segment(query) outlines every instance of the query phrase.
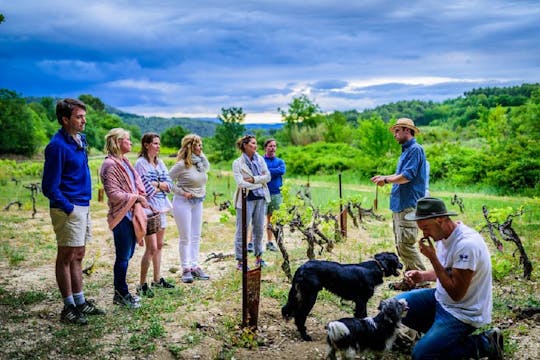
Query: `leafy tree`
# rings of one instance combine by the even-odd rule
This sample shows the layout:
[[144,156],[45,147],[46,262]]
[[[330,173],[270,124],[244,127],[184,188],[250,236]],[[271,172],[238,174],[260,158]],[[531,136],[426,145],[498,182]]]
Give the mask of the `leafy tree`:
[[510,134],[511,129],[508,120],[506,107],[498,106],[481,116],[479,123],[479,130],[480,134],[488,143],[492,152],[497,152],[506,145],[504,143],[511,140],[506,136]]
[[357,129],[355,130],[354,135],[355,145],[363,152],[373,157],[386,157],[397,152],[399,150],[399,146],[394,139],[392,134],[389,130],[389,124],[387,124],[379,117],[375,116],[367,120],[360,121]]
[[91,106],[95,111],[100,112],[104,112],[105,110],[105,104],[97,97],[87,94],[83,94],[79,96],[79,100],[83,101],[85,104]]
[[287,171],[294,174],[310,175],[317,174],[330,174],[345,170],[352,169],[360,173],[364,171],[368,162],[365,156],[361,151],[343,143],[335,144],[322,142],[318,142],[303,146],[289,146],[285,148],[280,148],[280,157],[287,163]]
[[48,119],[52,122],[57,123],[56,112],[56,105],[55,100],[51,97],[42,97],[39,103],[45,111],[45,113]]
[[353,130],[351,128],[348,123],[347,117],[342,113],[337,111],[333,113],[324,117],[324,122],[326,129],[324,133],[324,141],[331,143],[351,143]]
[[308,127],[287,129],[288,142],[287,143],[295,145],[306,145],[322,141],[324,141],[324,134],[327,130],[324,124],[320,123],[317,127],[311,128]]
[[182,138],[186,135],[190,133],[181,126],[175,126],[165,130],[160,136],[162,144],[167,147],[178,149],[180,148]]
[[245,127],[242,123],[245,119],[246,115],[241,107],[221,108],[221,114],[218,116],[221,122],[216,128],[216,131],[214,137],[214,145],[216,149],[220,154],[219,158],[223,160],[230,160],[236,155],[236,140],[243,135],[245,131]]
[[5,18],[3,14],[0,13],[0,25],[3,21],[4,23]]
[[287,127],[291,129],[295,127],[306,127],[315,128],[322,120],[321,108],[304,94],[300,96],[292,99],[292,102],[288,104],[288,109],[286,110],[278,109],[282,117],[282,121],[285,122]]
[[221,110],[221,114],[218,115],[218,117],[222,122],[229,123],[242,123],[245,119],[246,115],[241,107],[232,107],[228,108],[222,108]]
[[425,112],[430,109],[438,105],[430,101],[410,100],[412,101],[400,101],[375,107],[374,109],[369,109],[362,112],[359,116],[362,119],[369,119],[375,116],[379,116],[383,121],[388,122],[393,118],[400,118],[405,117],[413,119],[416,125],[425,125],[429,124],[429,120],[425,118]]
[[0,89],[0,130],[2,128],[0,146],[0,153],[9,153],[30,156],[34,154],[39,144],[34,129],[31,110],[27,106],[25,100],[15,92],[7,89]]
[[30,103],[27,105],[32,115],[33,128],[36,135],[36,138],[39,144],[43,144],[48,142],[48,141],[54,134],[58,129],[60,125],[56,120],[53,122],[49,120],[47,108],[46,110],[41,103]]

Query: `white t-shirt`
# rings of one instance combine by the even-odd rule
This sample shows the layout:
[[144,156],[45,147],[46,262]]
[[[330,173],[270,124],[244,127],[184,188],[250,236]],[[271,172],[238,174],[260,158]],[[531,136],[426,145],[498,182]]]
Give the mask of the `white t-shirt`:
[[478,328],[491,322],[492,302],[492,274],[490,254],[484,240],[478,232],[459,222],[457,227],[447,239],[436,242],[437,257],[445,268],[468,269],[474,272],[470,285],[464,297],[460,301],[455,301],[451,298],[437,279],[435,297],[443,308],[455,317],[463,322]]

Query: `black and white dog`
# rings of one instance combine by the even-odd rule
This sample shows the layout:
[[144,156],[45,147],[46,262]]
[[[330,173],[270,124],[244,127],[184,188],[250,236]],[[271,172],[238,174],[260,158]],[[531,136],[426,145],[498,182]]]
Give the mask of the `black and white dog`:
[[327,359],[336,360],[336,352],[340,353],[342,359],[354,359],[355,355],[369,349],[375,351],[380,352],[391,349],[394,340],[396,335],[396,330],[408,309],[407,303],[405,299],[398,300],[394,298],[382,300],[379,306],[380,311],[374,318],[368,317],[362,319],[354,318],[343,318],[339,320],[331,322],[327,325],[327,338],[328,350]]
[[323,288],[344,299],[354,301],[355,305],[354,316],[360,318],[367,316],[367,302],[373,296],[375,287],[383,283],[383,277],[394,276],[399,276],[398,270],[403,267],[396,254],[389,252],[384,252],[375,255],[374,260],[370,260],[357,264],[341,264],[336,262],[313,260],[307,262],[298,268],[294,275],[287,302],[282,308],[282,315],[287,320],[294,317],[296,326],[303,340],[310,341],[311,337],[306,332],[305,322],[316,301],[318,293]]

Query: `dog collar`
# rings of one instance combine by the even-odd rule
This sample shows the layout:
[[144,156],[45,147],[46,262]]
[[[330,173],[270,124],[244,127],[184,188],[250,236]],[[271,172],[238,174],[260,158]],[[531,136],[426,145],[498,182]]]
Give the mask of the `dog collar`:
[[383,275],[385,274],[385,270],[381,263],[376,259],[374,259],[372,260],[376,262],[374,263],[376,263],[383,274]]

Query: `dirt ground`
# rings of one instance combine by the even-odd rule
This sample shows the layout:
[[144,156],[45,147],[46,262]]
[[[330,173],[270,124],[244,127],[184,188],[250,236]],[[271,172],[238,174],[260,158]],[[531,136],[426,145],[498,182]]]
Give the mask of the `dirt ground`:
[[[207,292],[205,305],[198,305],[201,311],[191,311],[181,314],[183,324],[197,322],[205,335],[200,342],[176,355],[165,346],[160,346],[150,354],[130,354],[126,356],[111,355],[112,358],[176,359],[210,359],[219,358],[223,345],[213,334],[215,330],[212,324],[226,316],[241,313],[241,292],[239,288],[238,297],[218,302],[212,301],[212,282],[233,277],[240,277],[239,272],[234,270],[235,262],[233,258],[217,261],[203,262],[204,269],[213,277],[209,282],[198,281],[192,284],[182,284],[177,273],[178,265],[177,234],[173,218],[169,217],[166,242],[163,252],[162,272],[165,277],[176,280],[178,286],[196,286]],[[339,317],[351,316],[349,312],[318,302],[307,322],[308,331],[315,341],[309,342],[301,341],[293,323],[284,323],[280,313],[281,304],[275,298],[261,296],[257,335],[261,345],[255,349],[239,348],[234,354],[234,359],[324,359],[326,354],[324,324]],[[39,262],[40,253],[34,253],[31,258],[14,267],[9,265],[6,259],[0,259],[1,287],[9,291],[33,290],[52,291],[56,288],[53,262]],[[0,321],[0,325],[9,332],[15,331],[17,327],[28,327],[25,335],[3,346],[13,347],[0,353],[0,359],[20,347],[32,346],[37,337],[47,336],[51,329],[57,327],[61,305],[58,297],[51,297],[32,306],[28,321],[12,323]],[[102,284],[104,278],[111,278],[114,250],[111,240],[111,234],[106,225],[106,206],[99,204],[93,207],[93,242],[88,246],[85,264],[95,259],[97,265],[93,275],[83,278],[87,287],[91,283]],[[222,224],[219,220],[222,215],[215,207],[208,207],[204,209],[203,241],[200,258],[204,261],[210,253],[232,254],[232,226]],[[516,344],[510,359],[540,359],[540,325],[538,321],[529,320],[520,325],[522,329],[514,340]],[[48,256],[55,252],[55,242],[47,211],[39,211],[36,217],[18,225],[23,232],[30,228],[37,229],[47,237],[46,241],[50,246]],[[106,283],[99,288],[93,287],[92,296],[109,314],[118,310],[112,303],[112,284]],[[165,343],[181,342],[189,330],[177,322],[166,322]],[[133,292],[138,280],[140,259],[144,250],[138,247],[130,265],[128,281]],[[286,282],[286,278],[281,271],[263,271],[262,286]],[[279,267],[281,257],[280,253],[269,253],[265,259],[271,267]],[[300,239],[289,235],[287,247],[303,246]],[[386,283],[377,289],[375,298],[379,298],[388,292]],[[385,354],[384,359],[409,359],[408,355]],[[334,252],[335,261],[344,256],[347,250],[341,249]],[[353,231],[361,232],[364,242],[367,236],[364,230],[352,230],[352,237],[361,236]],[[53,352],[46,357],[54,359],[65,358]],[[357,356],[358,359],[371,359],[373,354]],[[108,358],[106,350],[95,358]],[[373,314],[375,305],[371,302],[368,313]],[[0,315],[7,309],[0,303]],[[103,339],[104,343],[115,341],[111,339]],[[509,322],[500,326],[515,326]]]

